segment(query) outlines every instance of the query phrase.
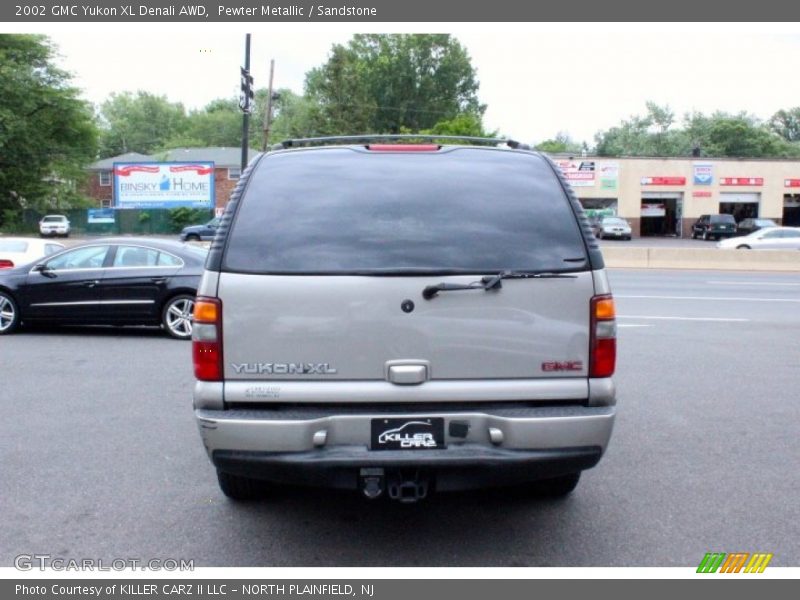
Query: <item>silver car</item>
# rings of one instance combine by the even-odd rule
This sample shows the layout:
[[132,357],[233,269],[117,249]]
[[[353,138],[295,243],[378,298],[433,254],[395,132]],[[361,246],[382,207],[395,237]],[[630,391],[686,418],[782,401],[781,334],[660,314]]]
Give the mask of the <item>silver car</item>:
[[358,489],[371,499],[383,495],[408,503],[424,498],[432,491],[523,484],[537,494],[566,495],[576,486],[581,472],[596,465],[607,447],[615,416],[616,329],[614,304],[599,248],[578,201],[549,157],[518,146],[445,145],[390,139],[288,141],[251,162],[230,199],[210,252],[194,311],[193,351],[195,375],[194,408],[199,430],[224,494],[238,500],[261,495],[267,483],[296,483]]
[[723,240],[717,243],[717,247],[723,249],[762,249],[785,250],[800,250],[800,228],[792,227],[768,227],[757,230],[745,236],[736,237]]

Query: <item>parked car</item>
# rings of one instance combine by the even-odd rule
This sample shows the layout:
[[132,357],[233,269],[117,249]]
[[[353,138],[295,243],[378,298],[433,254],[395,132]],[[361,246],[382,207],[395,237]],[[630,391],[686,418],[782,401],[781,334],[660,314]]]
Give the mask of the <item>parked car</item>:
[[21,323],[47,322],[57,324],[110,325],[161,325],[170,336],[180,339],[190,339],[192,331],[192,313],[195,297],[207,251],[174,241],[126,238],[84,243],[59,252],[34,263],[0,271],[0,334],[13,333]]
[[64,245],[56,242],[43,240],[36,238],[14,237],[4,237],[0,239],[0,269],[9,268],[30,263],[38,259],[64,249]]
[[194,407],[200,433],[224,494],[236,500],[258,496],[265,482],[290,482],[359,489],[370,499],[383,495],[408,503],[425,497],[430,489],[449,490],[524,483],[537,494],[566,495],[576,486],[581,472],[597,464],[607,446],[615,415],[615,312],[602,254],[574,192],[549,157],[512,144],[509,149],[474,145],[412,143],[405,137],[361,138],[291,141],[255,159],[231,196],[210,255],[197,297],[193,337]]
[[731,214],[707,214],[702,216],[692,225],[692,238],[696,239],[699,237],[705,240],[713,239],[718,240],[724,237],[733,237],[736,233],[737,227],[735,219]]
[[599,239],[613,238],[618,239],[631,240],[632,230],[629,223],[624,219],[617,217],[603,217],[597,224],[594,232],[596,237]]
[[213,240],[219,225],[219,218],[214,218],[205,224],[188,226],[183,229],[180,234],[180,239],[183,241],[208,241]]
[[778,227],[777,223],[771,219],[759,218],[746,218],[739,222],[737,229],[737,235],[747,235],[760,229],[771,227]]
[[50,236],[59,236],[68,237],[71,230],[70,222],[66,216],[62,215],[46,215],[39,221],[39,229],[41,237]]
[[748,235],[724,240],[717,243],[717,247],[725,249],[772,249],[795,250],[800,249],[800,228],[790,227],[772,227],[760,229]]

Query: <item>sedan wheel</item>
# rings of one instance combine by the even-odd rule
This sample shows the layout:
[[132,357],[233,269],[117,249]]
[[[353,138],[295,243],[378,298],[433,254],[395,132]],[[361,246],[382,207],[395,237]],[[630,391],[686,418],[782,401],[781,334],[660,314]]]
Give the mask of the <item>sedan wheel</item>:
[[748,250],[751,249],[750,246],[744,244],[736,246],[736,249],[744,249]]
[[192,332],[193,313],[194,305],[194,297],[189,295],[179,295],[170,299],[164,307],[162,315],[162,324],[169,335],[175,338],[186,340],[191,338]]
[[17,327],[19,323],[19,312],[16,304],[12,297],[3,292],[0,292],[0,335],[13,332]]

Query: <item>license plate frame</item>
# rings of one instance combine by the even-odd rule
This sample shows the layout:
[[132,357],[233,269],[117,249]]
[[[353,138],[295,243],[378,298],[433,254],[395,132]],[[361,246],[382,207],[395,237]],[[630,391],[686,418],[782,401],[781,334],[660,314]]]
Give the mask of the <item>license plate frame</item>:
[[446,448],[443,417],[393,418],[371,418],[370,448],[377,451],[394,450],[438,450]]

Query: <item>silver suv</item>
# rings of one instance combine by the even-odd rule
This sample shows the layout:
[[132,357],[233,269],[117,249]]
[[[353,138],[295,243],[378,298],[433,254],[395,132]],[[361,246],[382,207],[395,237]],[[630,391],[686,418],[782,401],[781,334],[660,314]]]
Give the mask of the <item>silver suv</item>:
[[403,501],[417,501],[432,491],[521,484],[540,494],[565,495],[574,489],[582,470],[595,466],[607,446],[615,417],[615,310],[601,254],[580,205],[551,159],[511,142],[498,147],[499,140],[435,140],[424,144],[386,135],[379,138],[335,138],[287,141],[252,162],[235,189],[213,241],[195,307],[193,354],[195,374],[194,407],[200,433],[224,494],[238,500],[261,495],[267,482],[306,484],[358,489],[371,498],[385,495]]

